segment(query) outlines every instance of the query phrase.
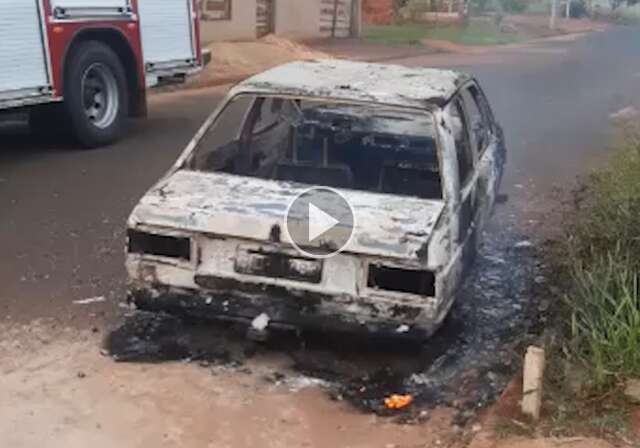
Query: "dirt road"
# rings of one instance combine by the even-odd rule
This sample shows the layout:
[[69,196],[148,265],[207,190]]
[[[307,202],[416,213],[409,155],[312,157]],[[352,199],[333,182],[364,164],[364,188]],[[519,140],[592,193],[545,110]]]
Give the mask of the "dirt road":
[[52,335],[49,328],[42,328],[31,326],[27,338],[22,331],[5,333],[5,340],[11,337],[13,347],[1,346],[2,364],[2,403],[0,407],[0,439],[2,446],[16,448],[41,446],[66,448],[156,447],[251,447],[348,446],[354,447],[387,446],[421,446],[430,441],[434,443],[448,432],[446,413],[442,414],[442,434],[434,433],[432,427],[398,426],[382,418],[353,411],[348,405],[334,402],[317,388],[297,389],[305,383],[279,385],[259,378],[262,359],[249,366],[254,371],[243,374],[227,369],[206,369],[199,365],[175,362],[159,365],[137,364],[114,364],[113,360],[97,355],[96,347],[100,339],[94,335],[74,332],[54,332],[56,341],[49,344],[43,342]]
[[[149,120],[133,124],[129,138],[114,147],[88,152],[77,151],[64,142],[42,142],[16,125],[0,129],[0,203],[4,206],[0,223],[0,242],[4,255],[0,268],[0,324],[3,336],[0,345],[0,445],[11,447],[58,446],[195,446],[381,446],[446,446],[464,440],[451,424],[476,421],[470,406],[487,402],[506,384],[518,342],[517,333],[527,325],[527,307],[536,305],[525,294],[536,275],[536,263],[530,254],[514,249],[516,243],[529,240],[544,223],[538,213],[549,207],[554,185],[567,186],[575,175],[599,161],[607,133],[607,115],[624,107],[639,104],[640,61],[636,56],[640,30],[613,29],[572,41],[558,41],[475,59],[469,66],[465,59],[454,60],[481,80],[507,133],[511,164],[503,187],[511,200],[497,212],[491,233],[502,237],[483,254],[476,278],[480,280],[457,308],[442,337],[431,342],[426,354],[354,356],[352,351],[337,356],[325,345],[307,350],[294,343],[254,349],[216,332],[209,344],[224,348],[228,341],[238,349],[222,350],[195,362],[118,363],[100,354],[101,341],[123,320],[123,222],[138,197],[168,167],[221,95],[219,89],[153,96]],[[419,408],[409,417],[428,422],[416,425],[401,425],[351,406],[348,380],[357,378],[357,390],[383,385],[429,390],[430,381],[451,387],[459,396],[436,396],[432,404],[445,403],[456,410]],[[444,62],[423,56],[397,61],[409,65],[439,65]],[[381,372],[389,366],[390,378],[365,378],[367,370]],[[73,301],[103,296],[105,300],[81,306]],[[516,275],[502,266],[512,266],[515,259]]]

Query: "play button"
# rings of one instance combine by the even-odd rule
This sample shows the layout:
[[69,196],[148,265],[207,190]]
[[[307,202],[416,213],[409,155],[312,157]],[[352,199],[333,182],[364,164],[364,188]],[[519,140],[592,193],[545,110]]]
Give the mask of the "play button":
[[354,223],[354,213],[349,203],[340,193],[332,189],[324,187],[315,187],[307,190],[298,195],[290,205],[286,217],[286,231],[292,244],[304,255],[316,258],[327,258],[340,252],[347,246],[353,233]]
[[312,241],[333,228],[339,223],[339,221],[313,204],[309,202],[309,226],[308,230],[309,234],[308,237],[309,241]]

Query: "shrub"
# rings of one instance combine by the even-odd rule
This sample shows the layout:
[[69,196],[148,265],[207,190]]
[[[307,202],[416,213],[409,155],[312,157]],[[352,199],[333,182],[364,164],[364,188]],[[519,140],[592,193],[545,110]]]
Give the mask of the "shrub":
[[599,387],[606,385],[622,376],[640,376],[640,295],[638,271],[630,267],[627,256],[624,251],[616,250],[586,266],[577,266],[574,272],[575,288],[567,299],[571,314],[571,352],[590,371],[595,385]]
[[640,139],[629,130],[617,143],[617,148],[607,168],[591,176],[586,185],[577,197],[577,215],[571,230],[571,252],[580,261],[587,264],[617,247],[623,248],[630,255],[629,261],[636,270],[640,265]]
[[471,0],[470,3],[470,7],[473,15],[481,14],[488,9],[487,7],[490,5],[490,0]]
[[505,12],[512,13],[520,13],[524,12],[527,8],[528,0],[500,0],[501,5]]
[[569,353],[584,364],[591,373],[594,384],[601,387],[620,377],[640,376],[640,140],[637,133],[626,132],[624,138],[617,141],[617,150],[607,167],[590,178],[576,200],[577,210],[568,241],[568,255],[572,281],[566,300],[568,315],[568,343]]
[[585,17],[589,15],[588,11],[587,6],[584,0],[573,0],[571,4],[570,14],[572,18],[580,18]]

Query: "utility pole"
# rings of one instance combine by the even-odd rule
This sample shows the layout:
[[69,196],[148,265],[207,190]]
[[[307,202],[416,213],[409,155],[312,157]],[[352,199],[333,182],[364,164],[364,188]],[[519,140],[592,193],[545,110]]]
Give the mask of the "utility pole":
[[551,0],[551,11],[550,22],[549,26],[551,30],[555,30],[556,29],[556,25],[557,5],[557,0]]

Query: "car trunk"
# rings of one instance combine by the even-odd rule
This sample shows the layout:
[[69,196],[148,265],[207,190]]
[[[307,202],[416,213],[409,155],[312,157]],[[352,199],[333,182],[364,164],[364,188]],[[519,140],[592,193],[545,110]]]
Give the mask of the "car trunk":
[[[130,228],[143,227],[237,239],[250,242],[265,242],[292,245],[284,228],[287,210],[294,199],[310,187],[302,184],[253,178],[222,173],[208,173],[184,170],[179,170],[164,179],[147,193],[133,211],[129,223]],[[369,256],[402,259],[414,259],[427,242],[444,207],[444,201],[344,189],[336,189],[350,204],[355,214],[354,234],[344,252]],[[293,220],[304,220],[306,216],[294,216]],[[350,232],[345,227],[339,231]]]

